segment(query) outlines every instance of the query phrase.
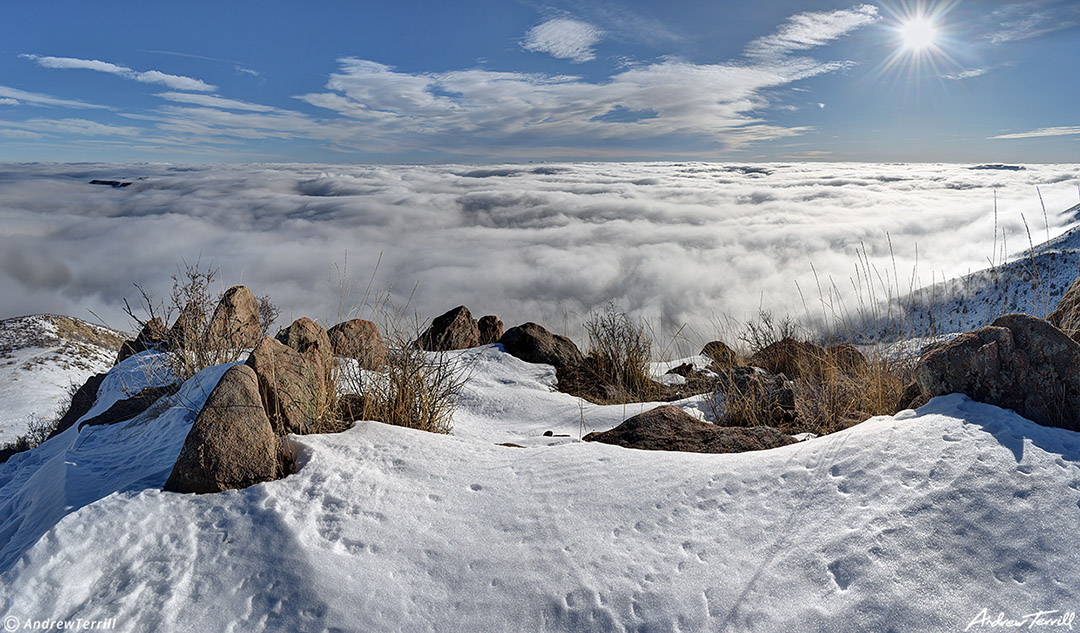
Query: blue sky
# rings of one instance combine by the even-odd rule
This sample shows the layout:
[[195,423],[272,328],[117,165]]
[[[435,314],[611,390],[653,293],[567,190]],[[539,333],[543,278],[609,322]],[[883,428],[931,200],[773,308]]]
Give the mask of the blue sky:
[[1074,1],[884,2],[590,2],[329,2],[51,2],[6,5],[0,32],[0,161],[341,162],[483,162],[537,160],[808,160],[995,162],[1075,162],[1080,154],[1080,5]]

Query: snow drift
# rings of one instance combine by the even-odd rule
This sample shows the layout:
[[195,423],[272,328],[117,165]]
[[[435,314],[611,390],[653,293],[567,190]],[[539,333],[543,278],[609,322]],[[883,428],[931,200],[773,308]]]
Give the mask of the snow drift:
[[[190,406],[222,375],[223,367],[205,371],[181,390],[186,403],[112,427],[70,431],[0,466],[1,612],[21,620],[114,618],[118,630],[335,631],[962,631],[983,611],[1017,618],[1036,611],[1075,610],[1080,591],[1080,435],[1036,425],[1012,413],[955,395],[936,399],[921,409],[873,419],[843,432],[774,450],[730,456],[638,451],[577,441],[580,430],[604,430],[653,405],[599,407],[553,391],[552,368],[516,360],[496,345],[460,353],[475,374],[455,418],[455,435],[441,436],[365,421],[338,435],[292,437],[303,468],[284,480],[202,497],[160,492],[194,416]],[[546,429],[573,437],[543,437]],[[693,413],[696,400],[677,403]]]

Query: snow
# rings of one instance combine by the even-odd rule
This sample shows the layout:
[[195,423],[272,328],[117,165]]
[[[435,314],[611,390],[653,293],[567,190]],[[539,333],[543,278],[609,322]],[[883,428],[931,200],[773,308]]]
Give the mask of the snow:
[[[209,369],[185,385],[174,408],[112,427],[75,428],[0,467],[0,613],[24,622],[34,619],[116,619],[116,631],[960,631],[984,609],[1014,617],[1042,610],[1075,610],[1080,588],[1080,434],[1036,425],[1015,414],[956,395],[935,399],[919,410],[873,419],[844,431],[769,451],[729,455],[639,451],[578,441],[579,431],[608,429],[650,405],[595,407],[553,390],[553,368],[521,362],[495,345],[457,354],[473,373],[448,437],[363,421],[342,434],[290,437],[302,469],[286,479],[216,495],[184,495],[160,491],[201,399],[225,368]],[[694,410],[696,400],[675,403]]]
[[[65,339],[57,326],[57,317],[50,315],[34,315],[0,321],[0,403],[0,444],[9,442],[26,433],[31,421],[57,418],[64,414],[60,407],[69,403],[70,389],[79,387],[90,375],[107,371],[115,359],[116,351],[89,342]],[[100,330],[106,329],[79,321],[85,327]],[[66,316],[67,321],[78,321]]]

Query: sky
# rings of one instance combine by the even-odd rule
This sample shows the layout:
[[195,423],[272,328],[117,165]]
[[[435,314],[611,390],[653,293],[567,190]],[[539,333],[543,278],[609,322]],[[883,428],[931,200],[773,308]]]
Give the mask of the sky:
[[233,1],[221,2],[52,1],[8,3],[0,29],[0,161],[429,163],[644,160],[750,161],[1073,162],[1080,153],[1080,87],[1074,77],[1080,62],[1080,5],[1073,0],[887,1],[872,3],[821,1],[708,2],[473,0],[458,2]]

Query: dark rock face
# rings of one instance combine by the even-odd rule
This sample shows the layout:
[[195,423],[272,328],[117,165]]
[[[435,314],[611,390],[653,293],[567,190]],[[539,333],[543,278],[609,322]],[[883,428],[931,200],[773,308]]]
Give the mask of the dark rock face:
[[261,338],[261,330],[258,300],[246,286],[235,286],[226,291],[222,297],[210,321],[208,330],[211,344],[214,348],[231,349],[250,348],[255,346]]
[[263,404],[276,434],[283,435],[288,433],[303,434],[313,432],[320,417],[328,411],[330,398],[322,354],[318,347],[309,347],[306,352],[302,353],[272,338],[264,337],[252,352],[246,364],[254,370]]
[[102,373],[90,376],[76,392],[67,411],[59,420],[56,427],[50,434],[50,438],[58,435],[69,428],[80,418],[91,410],[97,399],[98,389],[107,374]]
[[162,320],[156,317],[146,323],[136,337],[121,344],[115,364],[118,364],[127,358],[141,352],[153,349],[160,349],[167,342],[168,336],[166,328]]
[[529,322],[506,331],[499,341],[508,353],[526,362],[550,364],[559,370],[580,366],[584,361],[584,357],[575,344],[568,338],[551,333],[538,324]]
[[478,324],[472,317],[468,309],[464,306],[459,306],[434,319],[430,327],[422,333],[415,343],[417,347],[429,351],[445,351],[467,349],[479,345],[480,335]]
[[1045,321],[1023,314],[1007,314],[996,319],[991,326],[961,335],[944,346],[934,350],[921,359],[916,371],[921,394],[927,398],[953,393],[962,393],[975,400],[1014,410],[1024,417],[1043,425],[1080,431],[1080,346],[1061,331]]
[[1077,278],[1068,288],[1056,307],[1046,318],[1049,323],[1060,329],[1067,335],[1075,340],[1080,336],[1080,278]]
[[335,356],[356,359],[362,368],[374,370],[379,369],[385,365],[387,350],[376,324],[365,320],[355,319],[334,325],[327,333]]
[[824,349],[813,343],[799,341],[791,338],[785,338],[767,346],[751,356],[750,361],[752,365],[760,367],[774,374],[783,374],[790,379],[795,379],[804,374],[819,372],[826,354]]
[[287,473],[285,455],[279,439],[274,433],[260,398],[257,378],[253,370],[245,365],[237,365],[228,369],[209,397],[192,426],[165,486],[165,490],[186,493],[209,493],[242,488],[258,483],[279,479]]
[[195,349],[203,340],[203,328],[206,323],[206,316],[197,304],[190,301],[182,310],[171,327],[168,334],[170,345],[175,349]]
[[719,369],[726,369],[734,366],[737,361],[737,355],[733,349],[721,341],[717,340],[706,344],[701,351],[701,355],[708,356]]
[[496,315],[488,315],[483,317],[478,322],[479,340],[478,345],[489,345],[498,342],[502,337],[504,333],[504,324]]
[[587,441],[596,441],[629,448],[707,453],[730,453],[771,448],[794,443],[794,439],[770,427],[720,427],[697,420],[676,406],[665,405],[631,417],[614,429],[604,432],[587,434],[583,439]]
[[129,420],[144,412],[162,397],[169,396],[176,392],[176,388],[172,386],[164,386],[160,387],[147,387],[132,397],[118,401],[111,406],[104,412],[80,423],[79,428],[81,429],[87,426],[109,425]]

